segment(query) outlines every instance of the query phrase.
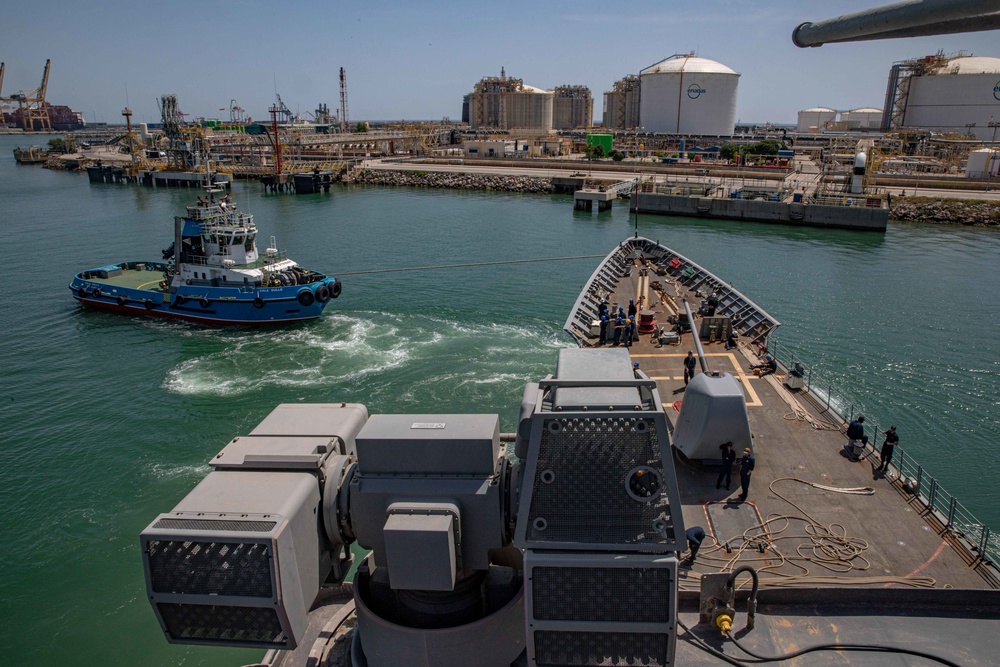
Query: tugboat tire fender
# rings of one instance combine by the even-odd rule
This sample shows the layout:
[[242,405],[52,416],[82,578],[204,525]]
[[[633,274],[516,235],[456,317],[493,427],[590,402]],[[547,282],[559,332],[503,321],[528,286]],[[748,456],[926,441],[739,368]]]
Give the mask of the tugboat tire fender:
[[341,295],[342,291],[342,284],[338,281],[337,281],[330,284],[330,294],[332,298],[336,299]]
[[208,299],[204,297],[200,299],[199,303],[202,308],[208,308],[210,304]]
[[175,294],[173,301],[173,305],[180,305],[184,303],[185,299],[184,295],[179,294]]
[[154,304],[151,299],[146,299],[144,305],[146,309],[147,310],[151,310],[154,308]]
[[100,288],[95,288],[93,295],[96,298],[101,298],[102,296],[102,292]]
[[263,299],[258,296],[253,299],[253,303],[254,307],[259,309],[264,307],[265,303]]
[[85,287],[81,287],[78,291],[78,296],[81,298],[86,298],[88,295],[87,291]]
[[118,296],[116,300],[117,304],[120,306],[125,306],[126,302],[125,298],[122,296]]
[[297,298],[299,302],[302,306],[307,307],[312,305],[316,299],[316,297],[312,291],[308,288],[304,288],[297,293]]
[[320,303],[324,303],[329,300],[330,296],[330,291],[325,284],[321,284],[316,288],[315,292],[315,296],[316,300]]

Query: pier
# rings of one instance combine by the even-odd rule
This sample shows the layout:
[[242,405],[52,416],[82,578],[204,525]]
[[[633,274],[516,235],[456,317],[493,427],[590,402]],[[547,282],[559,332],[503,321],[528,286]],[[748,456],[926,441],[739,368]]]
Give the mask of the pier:
[[620,196],[626,196],[635,191],[637,180],[623,181],[612,186],[601,186],[597,188],[585,188],[577,190],[574,194],[574,210],[592,211],[594,202],[597,202],[599,212],[610,210],[614,199]]

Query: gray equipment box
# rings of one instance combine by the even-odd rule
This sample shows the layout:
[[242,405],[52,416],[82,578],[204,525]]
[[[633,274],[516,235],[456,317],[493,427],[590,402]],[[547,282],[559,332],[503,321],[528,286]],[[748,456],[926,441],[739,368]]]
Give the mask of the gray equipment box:
[[[416,519],[398,518],[400,504],[421,503],[436,507],[451,506],[455,507],[454,557],[449,556],[449,567],[456,571],[489,569],[489,551],[504,547],[502,469],[506,461],[506,449],[499,444],[499,415],[376,415],[370,418],[356,438],[358,464],[349,484],[351,526],[360,545],[373,551],[376,566],[390,568],[393,589],[421,587],[427,577],[416,573],[409,576],[395,569],[409,543],[425,540],[434,545],[436,555],[446,552],[438,526],[431,521],[418,528]],[[435,574],[434,583],[445,580]]]
[[170,514],[161,514],[140,535],[148,595],[168,642],[292,649],[307,624],[306,614],[326,574],[320,555],[317,520],[320,498],[316,476],[307,472],[272,472],[228,471],[210,473]]
[[365,476],[378,475],[410,476],[427,475],[437,477],[460,476],[488,476],[494,473],[500,449],[498,415],[467,415],[376,415],[370,418],[356,438],[356,444],[360,472]]
[[[624,349],[613,349],[593,350],[587,355],[578,355],[574,349],[561,349],[559,353],[556,376],[561,379],[593,379],[630,381],[635,379],[628,351]],[[553,401],[555,410],[577,410],[585,407],[605,409],[609,407],[620,408],[635,408],[640,402],[639,391],[633,387],[583,386],[571,387],[564,386],[555,388]]]

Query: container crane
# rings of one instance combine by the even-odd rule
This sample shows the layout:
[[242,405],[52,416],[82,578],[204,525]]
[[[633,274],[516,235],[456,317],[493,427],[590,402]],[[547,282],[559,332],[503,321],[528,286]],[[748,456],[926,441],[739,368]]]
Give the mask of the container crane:
[[46,59],[41,85],[37,89],[26,91],[20,91],[16,97],[20,107],[23,128],[27,131],[35,129],[35,122],[38,121],[40,131],[52,131],[51,124],[45,99],[50,69],[50,60]]

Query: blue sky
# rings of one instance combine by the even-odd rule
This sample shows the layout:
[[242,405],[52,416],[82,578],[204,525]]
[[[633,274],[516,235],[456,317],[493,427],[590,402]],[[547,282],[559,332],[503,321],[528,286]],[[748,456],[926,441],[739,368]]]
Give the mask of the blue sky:
[[363,3],[236,0],[143,2],[38,0],[34,2],[6,2],[0,13],[0,60],[7,62],[3,94],[38,86],[45,60],[52,58],[48,100],[82,111],[88,121],[120,122],[127,95],[136,122],[159,120],[157,97],[172,92],[188,117],[227,118],[231,98],[256,119],[265,119],[276,89],[292,111],[312,111],[320,101],[339,108],[339,67],[346,67],[350,119],[460,119],[462,98],[482,76],[499,75],[500,68],[531,85],[547,88],[569,83],[589,86],[595,98],[595,119],[601,118],[601,95],[619,78],[675,54],[692,51],[740,71],[737,114],[741,121],[794,123],[798,110],[820,105],[841,109],[883,105],[888,69],[894,61],[943,51],[1000,57],[1000,31],[831,45],[800,50],[789,40],[793,28],[803,21],[816,21],[884,4],[887,0],[801,1],[707,0],[696,2],[602,2],[444,1],[431,3],[374,1]]

